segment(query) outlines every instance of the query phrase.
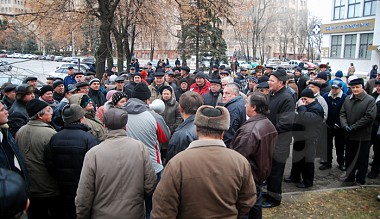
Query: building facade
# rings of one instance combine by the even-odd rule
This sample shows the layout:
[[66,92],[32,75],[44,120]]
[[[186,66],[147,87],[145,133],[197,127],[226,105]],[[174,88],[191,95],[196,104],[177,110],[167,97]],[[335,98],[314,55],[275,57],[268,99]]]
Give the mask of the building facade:
[[323,35],[321,50],[321,63],[329,63],[333,71],[342,70],[346,75],[350,63],[354,63],[357,73],[361,75],[367,75],[374,64],[380,65],[380,3],[376,0],[334,0],[330,6],[330,21],[321,25],[321,32]]

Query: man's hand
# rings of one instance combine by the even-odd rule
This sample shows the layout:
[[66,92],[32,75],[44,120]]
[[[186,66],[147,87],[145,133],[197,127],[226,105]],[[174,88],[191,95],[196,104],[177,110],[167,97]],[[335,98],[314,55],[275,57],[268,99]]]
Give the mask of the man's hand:
[[349,126],[347,125],[342,128],[344,129],[346,133],[350,133],[352,130],[353,129]]

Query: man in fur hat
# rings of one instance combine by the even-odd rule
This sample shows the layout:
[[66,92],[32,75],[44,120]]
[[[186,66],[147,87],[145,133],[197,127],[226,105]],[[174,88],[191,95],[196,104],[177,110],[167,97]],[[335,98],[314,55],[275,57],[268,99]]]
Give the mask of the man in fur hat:
[[240,218],[247,213],[254,204],[256,200],[256,190],[255,185],[248,161],[241,155],[237,152],[226,148],[226,146],[222,140],[224,132],[229,129],[230,116],[226,108],[218,106],[215,108],[211,106],[204,105],[199,108],[195,116],[195,120],[196,130],[199,140],[193,141],[186,150],[178,154],[169,161],[164,171],[162,179],[158,185],[153,197],[153,210],[151,216],[153,218],[175,218],[179,216],[183,218]]

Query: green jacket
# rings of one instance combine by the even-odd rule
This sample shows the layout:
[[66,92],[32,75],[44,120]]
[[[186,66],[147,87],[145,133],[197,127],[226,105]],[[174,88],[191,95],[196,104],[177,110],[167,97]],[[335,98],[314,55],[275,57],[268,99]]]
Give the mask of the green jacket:
[[16,141],[19,146],[20,151],[23,156],[28,171],[30,176],[30,197],[50,197],[59,195],[59,189],[58,185],[56,181],[48,172],[45,165],[44,158],[44,147],[49,144],[51,138],[56,132],[53,127],[48,124],[41,121],[35,120],[30,120],[27,124],[21,127],[16,134]]

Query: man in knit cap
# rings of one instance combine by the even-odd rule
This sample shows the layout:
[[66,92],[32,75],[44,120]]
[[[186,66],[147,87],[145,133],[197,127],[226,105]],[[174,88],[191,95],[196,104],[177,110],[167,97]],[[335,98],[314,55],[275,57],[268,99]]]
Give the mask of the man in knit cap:
[[[127,136],[126,127],[128,119],[128,113],[122,109],[112,108],[104,112],[104,117],[105,125],[108,131],[103,142],[89,151],[85,157],[77,192],[76,200],[77,218],[96,218],[100,217],[115,218],[144,218],[144,194],[152,194],[156,185],[156,176],[151,163],[148,150],[142,142]],[[103,174],[108,176],[102,179]]]
[[64,98],[64,82],[61,80],[57,80],[53,82],[53,88],[54,90],[53,95],[53,99],[59,102]]
[[59,103],[59,102],[53,99],[53,94],[54,88],[49,85],[44,85],[40,90],[40,95],[39,100],[46,102],[53,110]]
[[57,182],[47,171],[44,160],[44,147],[49,144],[51,137],[57,132],[49,124],[51,121],[53,112],[51,107],[45,102],[37,99],[33,99],[27,103],[26,108],[30,119],[28,123],[22,127],[16,134],[16,141],[25,160],[25,163],[29,173],[30,179],[30,196],[31,204],[29,209],[34,218],[61,218],[62,213],[60,211],[61,205],[59,188]]
[[95,79],[91,79],[89,83],[90,87],[88,94],[88,95],[93,101],[95,105],[95,109],[96,109],[105,104],[106,100],[105,95],[101,92],[100,87],[100,80],[97,78],[93,78]]
[[224,131],[229,129],[230,114],[226,108],[218,106],[216,108],[206,105],[199,108],[195,116],[195,124],[199,140],[193,141],[186,150],[172,158],[167,165],[164,171],[163,177],[156,190],[153,196],[153,204],[152,218],[175,218],[179,217],[188,218],[240,218],[245,215],[254,204],[256,200],[256,192],[255,185],[248,161],[241,155],[235,151],[227,149],[226,146],[222,140]]
[[[150,155],[150,159],[153,165],[158,181],[160,180],[161,172],[163,168],[159,145],[160,143],[162,144],[167,143],[170,138],[170,134],[169,130],[162,117],[156,113],[152,111],[150,111],[148,106],[150,102],[151,93],[149,87],[144,83],[138,83],[134,88],[132,94],[132,98],[129,99],[123,108],[125,110],[128,112],[127,134],[131,137],[144,143],[148,149]],[[151,209],[151,197],[146,198],[146,210],[147,218],[149,217]]]

